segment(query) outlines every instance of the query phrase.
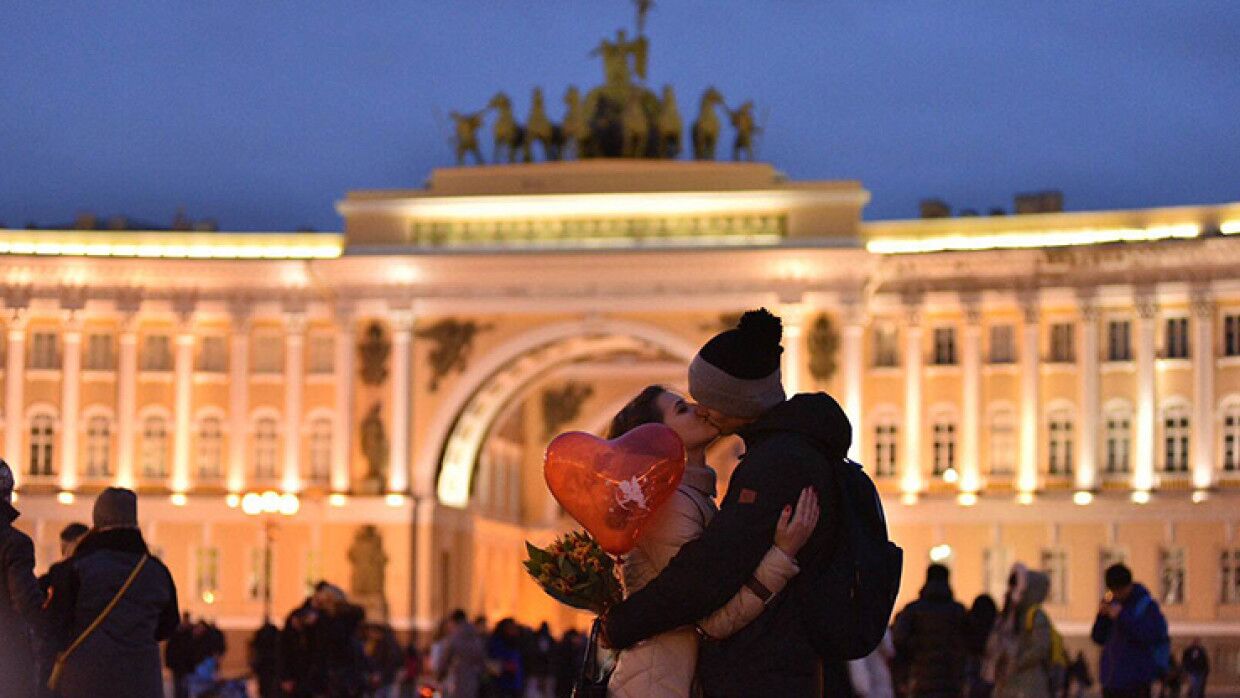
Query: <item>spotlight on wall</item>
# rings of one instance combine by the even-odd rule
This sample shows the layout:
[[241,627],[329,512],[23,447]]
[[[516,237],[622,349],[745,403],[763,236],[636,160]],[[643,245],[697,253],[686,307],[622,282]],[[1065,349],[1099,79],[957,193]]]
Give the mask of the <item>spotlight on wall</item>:
[[1191,501],[1195,504],[1203,503],[1209,499],[1209,491],[1202,489],[1198,489],[1193,492],[1191,496]]
[[918,501],[918,494],[915,492],[906,492],[901,495],[901,503],[905,505],[915,505]]
[[1092,492],[1085,490],[1079,490],[1074,493],[1072,499],[1074,504],[1081,506],[1085,506],[1091,504],[1094,500],[1094,495]]
[[1021,505],[1030,505],[1034,503],[1035,495],[1032,491],[1020,491],[1016,497],[1016,502]]
[[1151,499],[1150,491],[1146,490],[1136,490],[1132,492],[1131,497],[1132,502],[1142,505],[1149,503]]
[[328,495],[328,504],[335,507],[344,507],[348,501],[348,496],[343,493],[335,492]]
[[932,562],[937,563],[943,563],[951,559],[953,551],[950,545],[946,544],[940,544],[932,547],[929,552],[929,557]]
[[187,501],[187,496],[183,493],[178,492],[171,494],[170,499],[171,503],[175,506],[181,507],[186,505]]
[[385,496],[385,503],[391,507],[400,507],[404,505],[406,500],[405,495],[398,493],[390,493]]
[[230,508],[236,509],[240,505],[241,501],[241,496],[236,493],[229,493],[225,498],[226,505]]
[[75,499],[75,493],[68,491],[61,491],[57,493],[57,501],[63,505],[70,505],[74,503]]
[[954,484],[958,482],[960,477],[958,471],[954,468],[948,468],[943,472],[941,476],[944,482],[950,484]]
[[979,499],[977,493],[973,492],[962,492],[957,495],[957,501],[961,506],[970,507],[976,505]]

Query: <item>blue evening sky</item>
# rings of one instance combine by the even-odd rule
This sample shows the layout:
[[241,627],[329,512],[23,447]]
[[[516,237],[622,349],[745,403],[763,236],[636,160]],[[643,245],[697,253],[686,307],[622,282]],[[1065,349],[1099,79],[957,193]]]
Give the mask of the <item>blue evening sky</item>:
[[[585,55],[600,39],[634,23],[632,5],[624,0],[406,0],[402,2],[240,1],[31,2],[0,9],[0,221],[12,226],[64,224],[79,210],[130,216],[166,225],[180,205],[191,218],[215,217],[224,230],[340,229],[333,203],[351,189],[419,186],[434,167],[450,165],[448,110],[480,108],[498,89],[512,94],[523,120],[533,86],[542,86],[555,120],[564,86],[592,87],[602,81],[601,63]],[[797,179],[856,178],[874,193],[866,218],[914,217],[918,199],[938,196],[961,208],[1009,207],[1015,191],[1062,188],[1070,210],[1240,201],[1240,3],[1233,0],[958,0],[657,0],[648,22],[651,86],[675,85],[685,121],[692,120],[700,91],[714,84],[732,105],[753,98],[763,126],[758,155]]]

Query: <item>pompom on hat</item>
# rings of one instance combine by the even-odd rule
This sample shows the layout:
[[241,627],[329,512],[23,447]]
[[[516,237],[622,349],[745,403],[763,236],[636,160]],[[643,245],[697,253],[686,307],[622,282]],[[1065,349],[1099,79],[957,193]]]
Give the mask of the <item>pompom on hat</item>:
[[730,416],[752,420],[785,400],[780,368],[782,329],[781,319],[762,308],[746,312],[735,328],[719,333],[705,344],[689,366],[689,391],[693,398],[701,404]]

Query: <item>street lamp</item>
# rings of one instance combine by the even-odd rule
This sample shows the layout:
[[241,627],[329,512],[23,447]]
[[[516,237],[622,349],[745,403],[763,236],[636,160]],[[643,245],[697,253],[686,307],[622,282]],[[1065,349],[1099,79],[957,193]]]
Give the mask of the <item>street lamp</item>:
[[272,552],[274,521],[276,515],[291,516],[296,514],[301,506],[296,494],[266,491],[261,493],[257,492],[246,493],[241,499],[241,509],[248,516],[263,516],[264,539],[263,558],[263,605],[264,623],[269,622],[271,617],[273,574],[273,557]]

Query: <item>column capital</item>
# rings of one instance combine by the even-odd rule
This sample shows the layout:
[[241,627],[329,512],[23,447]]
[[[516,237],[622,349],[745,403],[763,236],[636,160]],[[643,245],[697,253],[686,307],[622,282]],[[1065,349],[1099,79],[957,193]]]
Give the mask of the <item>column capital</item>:
[[919,291],[910,291],[902,294],[901,297],[902,308],[905,315],[906,323],[911,327],[916,327],[920,326],[921,320],[921,307],[924,300],[924,294]]
[[964,312],[966,325],[971,326],[976,326],[980,324],[982,315],[981,306],[981,293],[978,291],[963,291],[958,293],[958,300]]
[[58,301],[60,309],[64,310],[71,314],[83,309],[87,301],[88,291],[84,286],[78,285],[67,285],[63,284],[58,287]]
[[173,310],[177,317],[178,331],[183,333],[188,331],[193,322],[198,300],[198,295],[196,290],[174,292],[172,299],[172,304]]
[[18,333],[20,338],[24,339],[24,334],[29,318],[29,311],[24,307],[10,307],[6,309],[6,316],[7,328],[10,334],[11,340],[14,332]]
[[412,332],[415,318],[411,309],[405,308],[392,308],[388,314],[388,318],[393,334],[399,333],[408,334]]
[[842,323],[845,327],[862,327],[866,324],[868,311],[864,296],[855,292],[850,292],[841,296],[839,300],[841,309],[840,316]]
[[1156,294],[1153,288],[1148,286],[1141,286],[1134,289],[1133,294],[1133,303],[1139,317],[1144,320],[1148,320],[1153,319],[1156,315],[1158,310],[1158,306]]
[[12,310],[23,310],[27,309],[30,303],[33,293],[32,287],[28,284],[9,284],[4,286],[3,292],[4,296],[5,308]]
[[1215,302],[1213,294],[1209,288],[1204,286],[1196,286],[1190,290],[1190,300],[1191,310],[1194,317],[1204,319],[1209,319],[1213,317],[1215,310]]
[[304,335],[306,331],[307,319],[305,312],[291,312],[286,309],[284,317],[286,332],[289,335]]
[[1097,298],[1097,290],[1092,287],[1084,287],[1076,289],[1076,300],[1078,312],[1083,320],[1091,322],[1097,320],[1099,316],[1099,310]]
[[1040,319],[1040,294],[1038,288],[1020,290],[1017,294],[1017,301],[1021,311],[1023,321],[1027,324],[1037,324]]
[[339,300],[332,306],[332,318],[338,329],[342,330],[351,331],[357,315],[356,306],[352,301]]
[[83,323],[83,319],[81,313],[76,310],[68,310],[64,312],[63,324],[64,322],[63,333],[67,342],[70,336],[74,334],[79,341]]

